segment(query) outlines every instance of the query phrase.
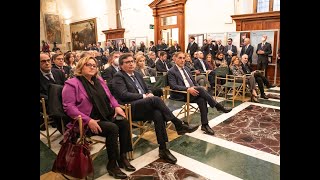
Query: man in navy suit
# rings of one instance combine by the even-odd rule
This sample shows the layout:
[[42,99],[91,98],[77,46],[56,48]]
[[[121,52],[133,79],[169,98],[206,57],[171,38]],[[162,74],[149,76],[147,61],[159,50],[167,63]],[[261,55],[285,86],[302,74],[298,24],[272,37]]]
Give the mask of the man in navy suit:
[[160,57],[158,61],[157,61],[155,65],[156,67],[156,71],[161,72],[166,72],[172,67],[170,63],[168,62],[167,57],[167,53],[164,51],[160,51]]
[[111,60],[110,58],[111,65],[107,68],[101,73],[102,78],[107,81],[108,88],[112,91],[112,85],[111,85],[114,74],[119,71],[119,63],[118,59],[120,56],[120,52],[118,51],[114,51],[110,54]]
[[[267,72],[266,70],[269,62],[268,57],[272,52],[272,48],[270,43],[266,42],[267,38],[267,35],[263,35],[261,39],[262,42],[258,44],[256,51],[256,52],[258,56],[257,65],[257,69],[260,70],[265,70],[265,74]],[[266,74],[265,75],[266,77]]]
[[252,57],[254,48],[253,47],[250,43],[250,39],[249,38],[245,38],[243,44],[240,54],[240,56],[241,58],[243,54],[247,54],[248,58],[248,65],[251,66],[252,62]]
[[[223,107],[221,104],[214,100],[210,94],[202,87],[197,84],[188,68],[184,68],[185,62],[185,55],[183,52],[179,52],[174,55],[175,65],[168,72],[168,83],[171,89],[176,90],[182,91],[186,91],[190,93],[190,102],[197,103],[200,110],[201,118],[201,130],[208,134],[214,135],[214,132],[208,124],[208,119],[207,115],[208,113],[207,102],[211,108],[216,107],[217,110],[226,113],[230,112],[233,109]],[[175,100],[186,101],[188,96],[185,94],[174,92],[170,92],[170,98]]]
[[166,146],[166,142],[168,142],[168,139],[166,131],[165,122],[170,121],[174,124],[177,132],[180,135],[193,132],[198,128],[198,125],[188,125],[173,115],[172,113],[161,98],[153,95],[150,89],[149,89],[144,81],[142,76],[139,72],[135,71],[136,65],[132,55],[128,53],[125,53],[119,57],[119,63],[121,70],[116,73],[113,79],[113,84],[112,82],[113,90],[112,94],[113,94],[120,104],[131,103],[132,112],[132,121],[142,121],[151,120],[154,122],[157,139],[159,146],[159,157],[170,163],[174,164],[178,161],[169,151]]

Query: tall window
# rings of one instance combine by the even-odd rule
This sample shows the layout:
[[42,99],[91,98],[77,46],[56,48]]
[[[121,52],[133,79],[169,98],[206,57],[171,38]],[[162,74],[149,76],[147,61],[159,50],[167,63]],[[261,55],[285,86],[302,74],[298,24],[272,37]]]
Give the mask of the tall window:
[[264,12],[268,12],[269,10],[269,0],[258,0],[257,9],[257,13]]
[[273,9],[273,11],[280,11],[280,0],[274,0]]
[[253,9],[254,13],[259,13],[273,11],[280,11],[280,0],[254,0],[253,3]]

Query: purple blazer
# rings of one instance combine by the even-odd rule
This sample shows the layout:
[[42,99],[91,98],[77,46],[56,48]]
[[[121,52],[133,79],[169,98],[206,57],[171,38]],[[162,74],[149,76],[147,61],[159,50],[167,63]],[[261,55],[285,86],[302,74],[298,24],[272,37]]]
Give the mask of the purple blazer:
[[[81,82],[78,78],[74,77],[66,81],[65,82],[62,92],[62,99],[63,107],[65,112],[69,117],[74,118],[78,116],[80,114],[83,120],[83,124],[86,125],[89,121],[91,119],[90,114],[92,110],[93,106],[89,99],[89,98],[85,89]],[[105,91],[110,101],[111,107],[116,108],[114,107],[119,107],[119,105],[117,101],[111,93],[105,82],[101,77],[97,77]],[[70,127],[71,122],[66,126]]]

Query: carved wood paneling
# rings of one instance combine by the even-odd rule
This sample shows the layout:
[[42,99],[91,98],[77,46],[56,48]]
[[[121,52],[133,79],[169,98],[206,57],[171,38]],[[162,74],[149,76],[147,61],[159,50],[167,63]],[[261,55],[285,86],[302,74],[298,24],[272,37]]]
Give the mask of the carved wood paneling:
[[123,28],[119,29],[114,29],[102,31],[106,36],[106,41],[110,40],[108,39],[113,39],[124,38],[124,35],[125,29]]

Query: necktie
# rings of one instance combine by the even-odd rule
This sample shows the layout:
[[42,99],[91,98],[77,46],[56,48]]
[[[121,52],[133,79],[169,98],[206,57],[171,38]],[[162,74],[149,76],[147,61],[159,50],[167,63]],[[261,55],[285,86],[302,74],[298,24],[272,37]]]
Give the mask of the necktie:
[[245,51],[246,51],[248,46],[245,46]]
[[141,94],[145,94],[145,93],[143,89],[138,81],[134,75],[130,76],[138,89],[140,95]]
[[165,62],[164,60],[163,63],[167,70],[168,72],[169,69],[166,63]]
[[55,81],[51,76],[50,74],[47,74],[44,76],[48,77],[50,82],[55,83]]
[[201,63],[204,71],[208,71],[207,70],[203,61],[204,60],[200,60]]
[[64,74],[65,72],[62,66],[61,68],[59,68]]
[[185,70],[183,67],[182,70],[186,79],[188,82],[190,86],[190,87],[194,86],[193,82],[192,81],[185,71]]

